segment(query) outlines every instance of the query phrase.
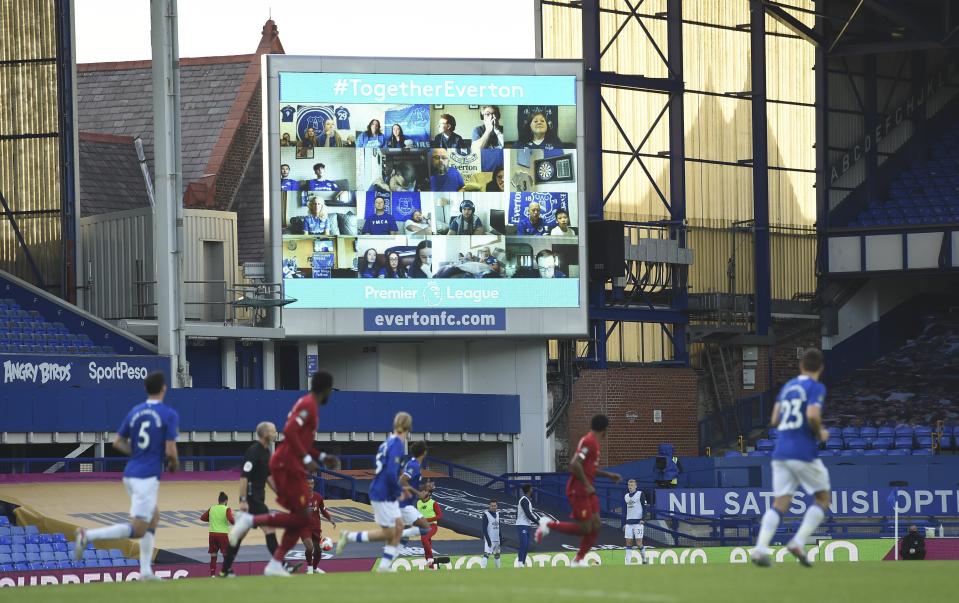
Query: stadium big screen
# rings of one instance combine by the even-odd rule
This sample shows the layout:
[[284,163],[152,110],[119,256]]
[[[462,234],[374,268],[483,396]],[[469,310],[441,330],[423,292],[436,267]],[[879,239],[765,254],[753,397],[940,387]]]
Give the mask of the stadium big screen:
[[265,56],[265,113],[268,230],[277,280],[282,280],[286,297],[296,299],[283,313],[287,333],[319,336],[406,335],[417,332],[454,335],[585,335],[585,223],[581,166],[582,122],[580,108],[581,64],[567,61],[463,61],[287,57]]

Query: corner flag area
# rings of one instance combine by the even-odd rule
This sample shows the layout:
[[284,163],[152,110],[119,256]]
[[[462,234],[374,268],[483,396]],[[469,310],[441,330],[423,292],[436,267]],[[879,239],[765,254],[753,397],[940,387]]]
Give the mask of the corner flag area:
[[954,590],[955,563],[930,561],[910,563],[881,563],[822,564],[808,570],[792,563],[761,569],[748,565],[638,566],[622,567],[500,569],[398,573],[386,575],[351,573],[294,576],[290,578],[241,577],[233,579],[201,579],[64,586],[0,590],[0,600],[78,602],[96,600],[102,603],[118,603],[135,600],[139,603],[173,603],[214,600],[247,603],[298,601],[321,597],[358,603],[383,601],[401,594],[446,603],[511,603],[583,601],[627,601],[639,603],[737,603],[766,600],[787,603],[813,600],[886,602],[951,600]]

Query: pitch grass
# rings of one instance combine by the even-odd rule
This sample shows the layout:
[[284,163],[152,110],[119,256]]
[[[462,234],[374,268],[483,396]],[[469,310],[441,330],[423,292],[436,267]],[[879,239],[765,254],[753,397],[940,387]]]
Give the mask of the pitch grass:
[[766,601],[777,603],[921,602],[955,600],[957,562],[869,562],[821,564],[809,570],[791,563],[763,569],[747,565],[639,566],[623,567],[499,569],[400,573],[385,575],[345,573],[284,578],[242,577],[231,579],[192,579],[146,583],[122,583],[52,586],[0,589],[0,600],[18,601],[124,603],[177,603],[181,602],[278,603],[325,600],[355,603],[412,600],[426,600],[444,603],[537,603],[595,602],[678,603],[748,603]]

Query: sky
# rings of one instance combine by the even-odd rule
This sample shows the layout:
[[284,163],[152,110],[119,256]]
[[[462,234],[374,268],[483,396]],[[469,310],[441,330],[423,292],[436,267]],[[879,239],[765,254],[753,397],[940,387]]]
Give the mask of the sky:
[[[265,21],[271,17],[278,27],[280,39],[287,54],[357,56],[514,58],[534,57],[534,29],[533,0],[483,0],[482,4],[464,0],[339,0],[178,0],[180,57],[250,54],[255,51]],[[74,1],[77,63],[150,59],[150,0],[73,0]]]

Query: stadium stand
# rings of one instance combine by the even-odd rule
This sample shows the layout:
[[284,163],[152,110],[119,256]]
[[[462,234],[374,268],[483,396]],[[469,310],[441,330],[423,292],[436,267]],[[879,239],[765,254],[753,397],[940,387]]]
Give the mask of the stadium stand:
[[937,139],[930,144],[927,158],[913,164],[909,169],[903,170],[889,188],[888,199],[874,199],[847,225],[854,227],[910,226],[959,222],[959,132],[959,123],[955,123],[941,133]]
[[41,533],[36,526],[19,526],[11,525],[8,517],[0,515],[0,572],[52,569],[67,569],[138,566],[138,560],[125,557],[120,549],[96,550],[91,543],[80,562],[72,559],[73,542],[69,541],[63,533]]
[[49,321],[37,310],[24,310],[15,300],[3,297],[0,301],[0,353],[23,354],[62,354],[111,355],[115,353],[111,346],[96,346],[88,335],[72,333],[62,322]]

